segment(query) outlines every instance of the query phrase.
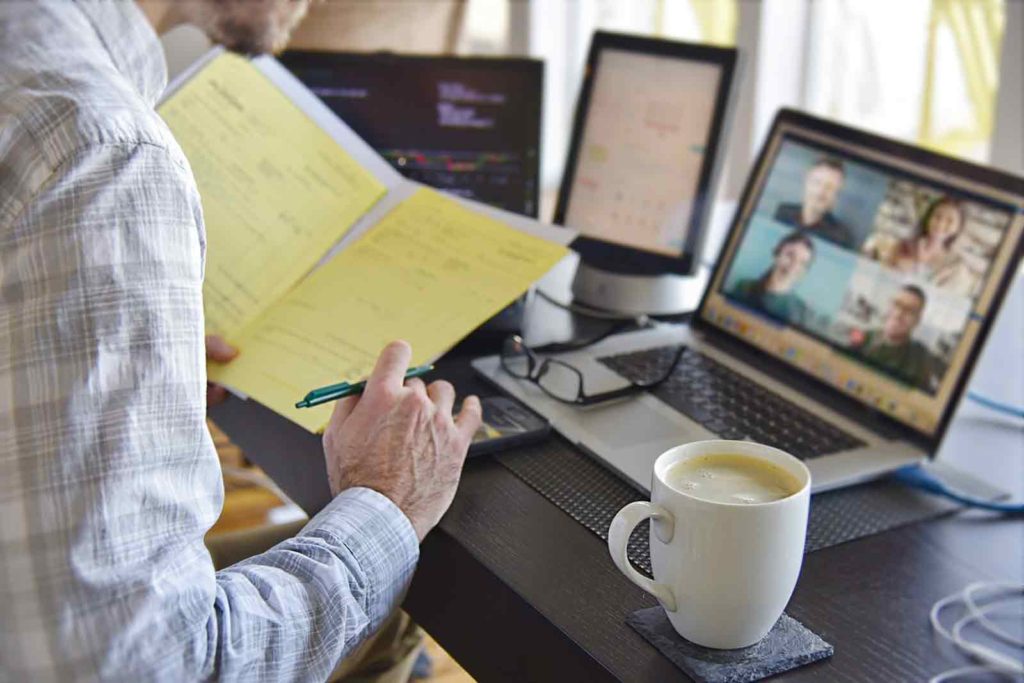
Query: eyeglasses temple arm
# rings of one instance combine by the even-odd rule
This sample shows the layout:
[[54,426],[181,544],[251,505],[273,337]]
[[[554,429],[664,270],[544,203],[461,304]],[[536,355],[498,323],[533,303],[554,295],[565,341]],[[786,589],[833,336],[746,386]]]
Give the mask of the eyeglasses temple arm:
[[632,385],[590,396],[583,396],[576,401],[576,405],[586,406],[613,400],[644,391],[645,387],[637,385]]

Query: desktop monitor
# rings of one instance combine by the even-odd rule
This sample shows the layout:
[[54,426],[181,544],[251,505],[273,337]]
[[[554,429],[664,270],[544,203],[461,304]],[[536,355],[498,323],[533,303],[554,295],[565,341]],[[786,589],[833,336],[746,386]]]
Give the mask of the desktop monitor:
[[566,167],[556,209],[555,222],[580,231],[574,246],[584,264],[606,272],[628,275],[691,274],[699,263],[704,225],[708,215],[737,54],[733,49],[600,32],[594,33],[577,107]]
[[779,113],[750,178],[714,274],[693,324],[696,329],[730,337],[765,356],[765,368],[777,360],[832,388],[917,435],[933,450],[950,418],[1024,252],[1024,180],[785,109]]
[[537,217],[543,75],[543,62],[520,58],[473,58],[399,55],[387,53],[346,53],[287,50],[279,59],[392,166],[409,178],[447,192],[532,217]]

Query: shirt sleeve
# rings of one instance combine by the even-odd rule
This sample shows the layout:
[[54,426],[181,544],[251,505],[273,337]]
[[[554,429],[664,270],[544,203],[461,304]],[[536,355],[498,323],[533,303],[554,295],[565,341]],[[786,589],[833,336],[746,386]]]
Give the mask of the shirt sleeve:
[[107,145],[88,147],[63,162],[12,222],[0,226],[0,524],[0,678],[18,680],[133,678],[144,680],[320,680],[398,605],[418,557],[417,538],[407,518],[386,497],[365,488],[340,494],[295,537],[261,555],[216,573],[202,539],[222,508],[223,486],[217,457],[205,423],[205,361],[202,304],[202,218],[191,174],[157,144]]

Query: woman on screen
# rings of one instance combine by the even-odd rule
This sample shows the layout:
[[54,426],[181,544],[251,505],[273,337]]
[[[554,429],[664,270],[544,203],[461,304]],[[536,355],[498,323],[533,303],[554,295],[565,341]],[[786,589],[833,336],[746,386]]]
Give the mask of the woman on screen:
[[918,236],[898,243],[886,253],[870,240],[863,251],[884,264],[902,273],[918,276],[935,284],[965,294],[972,290],[975,278],[971,271],[953,249],[953,245],[963,230],[965,221],[964,210],[958,201],[948,196],[943,196],[933,202],[928,208],[919,223]]
[[781,239],[772,250],[773,262],[767,271],[757,279],[747,279],[739,281],[732,292],[732,296],[739,301],[759,309],[777,318],[802,325],[806,325],[809,317],[809,309],[803,300],[793,291],[810,266],[815,254],[815,248],[811,239],[802,233],[795,233]]

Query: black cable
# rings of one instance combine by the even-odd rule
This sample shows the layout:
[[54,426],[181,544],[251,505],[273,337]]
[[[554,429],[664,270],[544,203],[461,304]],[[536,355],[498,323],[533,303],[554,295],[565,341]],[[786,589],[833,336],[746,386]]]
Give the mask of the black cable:
[[[638,316],[630,316],[603,311],[579,304],[562,302],[538,287],[534,292],[539,296],[553,305],[564,310],[597,320],[611,321],[624,321],[635,322],[638,320]],[[645,318],[647,316],[639,316]]]
[[625,330],[635,325],[642,327],[646,327],[646,321],[641,321],[638,319],[630,319],[617,322],[601,333],[593,337],[582,340],[563,342],[556,342],[533,348],[535,352],[551,354],[579,350],[600,342],[612,335]]

